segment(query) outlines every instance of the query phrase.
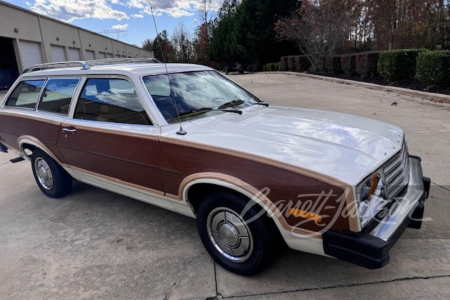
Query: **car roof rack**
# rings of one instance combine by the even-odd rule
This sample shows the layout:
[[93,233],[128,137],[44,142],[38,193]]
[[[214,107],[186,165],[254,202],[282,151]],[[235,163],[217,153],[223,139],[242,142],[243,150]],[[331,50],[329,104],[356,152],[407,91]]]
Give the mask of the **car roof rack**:
[[68,68],[73,67],[81,67],[81,70],[89,70],[92,66],[111,65],[118,64],[141,63],[161,63],[160,61],[154,58],[111,58],[107,59],[84,61],[72,61],[58,62],[39,64],[33,66],[25,70],[23,73],[29,73],[37,71],[52,69]]

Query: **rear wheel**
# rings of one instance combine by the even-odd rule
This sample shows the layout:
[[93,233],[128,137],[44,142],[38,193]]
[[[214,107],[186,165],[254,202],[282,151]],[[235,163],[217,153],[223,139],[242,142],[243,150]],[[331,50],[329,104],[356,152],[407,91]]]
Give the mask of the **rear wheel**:
[[33,172],[36,182],[43,193],[50,197],[55,198],[59,198],[64,196],[68,194],[71,190],[73,181],[70,175],[49,156],[41,150],[37,149],[33,153],[31,157],[32,164],[32,168]]
[[250,209],[244,211],[249,202],[245,198],[231,192],[216,192],[206,197],[199,206],[197,222],[200,237],[206,249],[216,262],[229,271],[242,275],[249,276],[258,273],[264,269],[270,264],[274,257],[275,240],[273,229],[267,216],[261,212],[261,208],[254,204]]

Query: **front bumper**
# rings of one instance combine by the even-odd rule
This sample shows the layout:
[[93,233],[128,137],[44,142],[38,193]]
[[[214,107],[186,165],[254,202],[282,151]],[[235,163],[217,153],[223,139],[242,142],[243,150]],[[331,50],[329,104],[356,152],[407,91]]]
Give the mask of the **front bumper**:
[[398,203],[398,205],[392,206],[387,215],[383,218],[378,218],[371,226],[359,233],[349,232],[343,232],[343,233],[328,231],[323,234],[323,245],[325,254],[369,269],[376,269],[381,268],[388,264],[390,258],[389,251],[408,227],[413,228],[420,229],[424,212],[424,202],[428,198],[430,189],[430,179],[423,176],[421,164],[421,159],[418,157],[410,156],[410,180],[406,193]]

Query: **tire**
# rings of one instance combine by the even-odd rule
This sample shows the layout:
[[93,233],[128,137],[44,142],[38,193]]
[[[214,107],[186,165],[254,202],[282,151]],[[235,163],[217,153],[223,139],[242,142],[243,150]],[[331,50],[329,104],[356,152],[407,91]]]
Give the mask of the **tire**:
[[35,178],[37,184],[43,193],[49,197],[54,198],[60,198],[66,195],[71,191],[73,182],[72,177],[57,163],[48,155],[40,149],[36,149],[38,150],[34,150],[31,156],[32,168],[33,174]]
[[[221,191],[208,195],[199,205],[197,217],[197,224],[200,237],[205,248],[215,261],[224,268],[239,275],[249,276],[254,275],[260,272],[270,265],[274,258],[276,244],[276,239],[275,226],[265,213],[248,224],[244,222],[256,216],[261,212],[262,208],[258,205],[254,205],[246,211],[244,217],[240,217],[249,202],[246,198],[231,192]],[[244,236],[248,235],[248,239]]]

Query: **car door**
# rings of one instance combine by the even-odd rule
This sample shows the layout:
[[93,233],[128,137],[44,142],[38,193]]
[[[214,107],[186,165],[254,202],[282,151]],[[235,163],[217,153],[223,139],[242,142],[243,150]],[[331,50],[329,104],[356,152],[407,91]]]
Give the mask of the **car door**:
[[[136,198],[166,207],[171,205],[155,199],[149,200],[152,195],[164,196],[159,164],[159,140],[160,128],[154,125],[148,116],[132,82],[128,78],[111,76],[97,77],[87,77],[78,94],[77,102],[72,111],[72,117],[65,120],[62,124],[58,139],[58,147],[71,169],[79,180],[124,194],[138,192],[140,195],[130,195]],[[149,198],[144,197],[143,193],[148,194]]]
[[19,82],[9,96],[5,103],[5,107],[0,114],[0,141],[1,141],[13,148],[19,149],[19,143],[25,140],[27,143],[38,144],[46,149],[47,153],[61,162],[65,163],[57,148],[57,140],[59,133],[60,125],[68,115],[69,109],[73,95],[81,79],[74,77],[72,78],[28,78]]

